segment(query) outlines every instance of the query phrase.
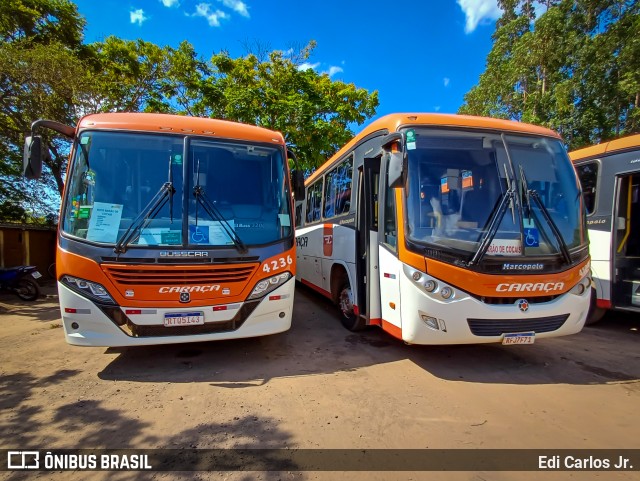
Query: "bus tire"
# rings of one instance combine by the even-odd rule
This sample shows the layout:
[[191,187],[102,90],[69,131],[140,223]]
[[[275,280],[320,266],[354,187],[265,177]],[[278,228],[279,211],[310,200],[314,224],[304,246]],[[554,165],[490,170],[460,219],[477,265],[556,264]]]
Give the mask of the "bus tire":
[[591,296],[591,301],[590,306],[585,323],[585,325],[592,325],[600,321],[605,314],[607,309],[597,307],[597,294],[595,289],[592,289]]
[[358,316],[355,312],[353,300],[353,292],[348,281],[346,279],[341,285],[338,291],[337,303],[341,314],[341,322],[345,328],[351,331],[358,331],[363,329],[366,325],[365,320]]

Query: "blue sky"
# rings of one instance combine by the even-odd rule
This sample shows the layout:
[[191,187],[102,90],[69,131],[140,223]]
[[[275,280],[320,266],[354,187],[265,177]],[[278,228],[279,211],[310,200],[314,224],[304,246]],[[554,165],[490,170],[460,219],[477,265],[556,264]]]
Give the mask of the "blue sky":
[[282,0],[76,0],[80,14],[87,20],[85,42],[99,41],[110,35],[132,40],[140,38],[160,45],[176,46],[183,40],[190,42],[202,58],[207,59],[214,53],[225,50],[235,57],[247,54],[246,45],[259,43],[271,50],[284,50],[303,46],[313,39],[318,43],[307,65],[320,72],[327,72],[331,77],[372,91],[378,90],[380,103],[375,118],[394,112],[432,112],[455,113],[463,102],[463,95],[477,83],[491,47],[491,36],[500,13],[496,0],[405,0],[401,2],[370,0],[325,0],[318,2]]

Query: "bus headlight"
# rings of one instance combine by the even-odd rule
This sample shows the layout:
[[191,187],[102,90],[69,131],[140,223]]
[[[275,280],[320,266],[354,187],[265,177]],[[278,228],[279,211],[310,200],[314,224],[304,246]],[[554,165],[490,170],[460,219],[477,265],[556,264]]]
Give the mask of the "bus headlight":
[[440,294],[443,299],[450,299],[453,295],[454,292],[453,289],[447,286],[446,286],[441,289]]
[[104,287],[100,284],[67,275],[64,275],[60,280],[61,283],[77,293],[103,304],[111,304],[115,305],[116,303]]
[[426,281],[425,280],[424,287],[427,292],[431,292],[435,291],[437,287],[437,284],[434,280],[430,279]]
[[260,298],[271,292],[282,285],[291,278],[291,273],[285,272],[260,281],[257,283],[247,300],[251,300]]

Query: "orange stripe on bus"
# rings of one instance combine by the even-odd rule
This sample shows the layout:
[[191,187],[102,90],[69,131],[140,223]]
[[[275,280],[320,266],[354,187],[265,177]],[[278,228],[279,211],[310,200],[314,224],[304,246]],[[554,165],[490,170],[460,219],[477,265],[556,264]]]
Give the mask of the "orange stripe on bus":
[[301,279],[302,284],[303,284],[314,290],[327,297],[331,299],[332,297],[331,293],[320,287],[304,279]]
[[381,321],[382,323],[381,325],[383,330],[391,335],[396,338],[402,340],[402,330],[401,328],[382,319]]

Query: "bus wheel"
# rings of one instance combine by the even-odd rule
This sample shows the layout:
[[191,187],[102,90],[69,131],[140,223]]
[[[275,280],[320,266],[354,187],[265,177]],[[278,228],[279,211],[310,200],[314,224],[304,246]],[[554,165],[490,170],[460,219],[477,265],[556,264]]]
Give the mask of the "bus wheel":
[[585,323],[585,325],[592,325],[596,323],[602,319],[606,312],[606,309],[597,307],[597,295],[595,289],[592,289],[591,300],[590,306]]
[[353,298],[353,292],[347,280],[345,281],[339,290],[338,301],[338,306],[341,312],[341,321],[344,327],[351,331],[357,331],[363,329],[365,326],[365,321],[357,315],[355,313]]

